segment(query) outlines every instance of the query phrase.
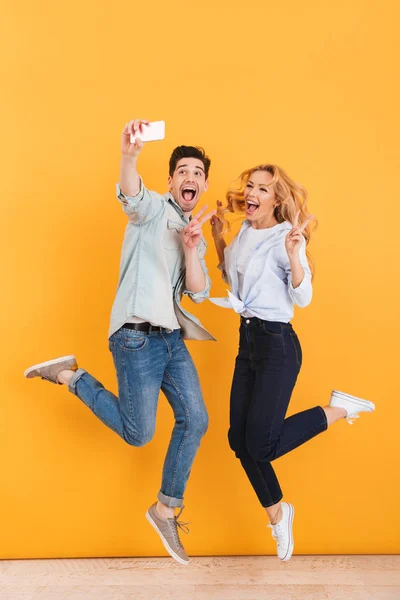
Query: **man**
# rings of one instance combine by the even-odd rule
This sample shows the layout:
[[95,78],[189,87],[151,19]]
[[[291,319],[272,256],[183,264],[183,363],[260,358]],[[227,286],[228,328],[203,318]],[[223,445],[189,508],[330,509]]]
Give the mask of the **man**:
[[[192,213],[203,192],[207,190],[210,160],[200,148],[180,145],[172,153],[169,166],[169,192],[164,195],[146,189],[137,171],[137,160],[143,146],[143,141],[130,142],[130,135],[140,133],[149,122],[137,119],[126,124],[122,133],[120,182],[117,186],[117,195],[128,218],[122,251],[119,283],[111,316],[109,343],[117,374],[119,394],[118,398],[86,371],[78,367],[74,356],[61,357],[29,368],[25,373],[27,378],[37,377],[66,386],[87,405],[100,420],[133,446],[142,446],[153,438],[160,389],[164,392],[174,412],[175,422],[163,469],[162,482],[157,501],[147,510],[146,517],[159,535],[170,555],[182,564],[188,564],[189,560],[179,537],[179,516],[183,508],[183,496],[192,465],[202,437],[207,430],[208,418],[195,367],[183,339],[209,340],[214,339],[201,325],[199,321],[180,306],[181,294],[186,294],[195,302],[201,302],[209,296],[210,282],[204,260],[206,245],[200,228],[214,213],[201,217],[205,209],[192,218]],[[176,517],[176,507],[182,508]]]

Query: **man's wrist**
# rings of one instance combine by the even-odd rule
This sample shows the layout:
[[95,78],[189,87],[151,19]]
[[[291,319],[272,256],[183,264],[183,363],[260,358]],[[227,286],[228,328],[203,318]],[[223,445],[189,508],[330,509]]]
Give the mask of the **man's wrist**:
[[138,155],[133,155],[125,153],[122,153],[121,156],[121,161],[126,164],[133,165],[135,165],[137,161]]
[[184,244],[183,247],[185,255],[197,254],[197,246],[191,247],[189,247]]

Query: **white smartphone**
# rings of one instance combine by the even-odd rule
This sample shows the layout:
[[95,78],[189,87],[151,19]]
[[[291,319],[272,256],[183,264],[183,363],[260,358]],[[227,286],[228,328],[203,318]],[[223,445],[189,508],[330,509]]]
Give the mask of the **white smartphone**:
[[156,122],[151,122],[147,125],[143,125],[143,132],[138,132],[135,134],[131,134],[130,138],[130,142],[134,143],[136,139],[140,139],[144,142],[163,140],[165,137],[165,121],[154,121]]

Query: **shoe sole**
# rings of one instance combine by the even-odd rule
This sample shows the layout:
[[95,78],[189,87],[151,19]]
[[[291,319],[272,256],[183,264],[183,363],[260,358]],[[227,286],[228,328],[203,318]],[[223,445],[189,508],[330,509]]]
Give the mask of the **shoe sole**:
[[338,398],[342,398],[346,401],[351,402],[359,406],[366,408],[372,413],[375,409],[375,404],[369,401],[360,399],[356,397],[337,391],[333,390],[335,391],[332,391],[332,396]]
[[186,566],[188,565],[190,561],[186,561],[180,557],[174,551],[169,545],[167,540],[165,538],[155,522],[152,518],[148,511],[146,513],[146,517],[148,521],[158,534],[165,548],[172,558],[173,558],[178,562]]
[[48,361],[32,366],[26,370],[25,371],[23,376],[27,378],[29,374],[33,371],[38,369],[56,364],[58,364],[65,361],[72,360],[76,361],[76,359],[74,355],[69,355],[71,356],[66,356],[55,359]]
[[290,542],[289,543],[289,547],[287,552],[284,558],[280,559],[283,563],[289,561],[292,556],[294,548],[293,526],[294,514],[294,507],[290,504],[288,502],[289,508],[288,530]]

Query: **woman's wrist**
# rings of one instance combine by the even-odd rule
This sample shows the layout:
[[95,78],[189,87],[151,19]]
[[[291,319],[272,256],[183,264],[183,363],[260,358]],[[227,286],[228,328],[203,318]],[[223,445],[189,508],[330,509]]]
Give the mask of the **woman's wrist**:
[[299,251],[297,250],[293,251],[295,252],[288,253],[288,257],[290,262],[293,263],[300,264]]

